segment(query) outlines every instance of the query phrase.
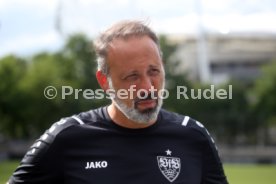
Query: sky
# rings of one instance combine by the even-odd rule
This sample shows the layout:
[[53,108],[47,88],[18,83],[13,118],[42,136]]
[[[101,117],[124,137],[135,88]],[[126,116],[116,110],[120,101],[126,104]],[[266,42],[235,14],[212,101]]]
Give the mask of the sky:
[[68,35],[79,32],[85,33],[92,39],[105,29],[115,22],[124,19],[137,19],[147,21],[150,27],[159,34],[196,34],[200,25],[206,32],[214,32],[220,34],[243,33],[263,33],[276,34],[276,0],[170,0],[0,0],[0,57],[13,53],[19,55],[28,56],[43,51],[54,51],[62,47],[65,39]]

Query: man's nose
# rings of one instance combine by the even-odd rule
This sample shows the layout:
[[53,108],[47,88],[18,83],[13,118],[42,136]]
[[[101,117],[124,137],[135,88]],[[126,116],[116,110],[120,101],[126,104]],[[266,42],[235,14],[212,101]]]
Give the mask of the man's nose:
[[153,84],[152,80],[148,77],[143,77],[140,83],[139,87],[140,89],[144,89],[148,91],[150,91],[150,90],[153,85]]

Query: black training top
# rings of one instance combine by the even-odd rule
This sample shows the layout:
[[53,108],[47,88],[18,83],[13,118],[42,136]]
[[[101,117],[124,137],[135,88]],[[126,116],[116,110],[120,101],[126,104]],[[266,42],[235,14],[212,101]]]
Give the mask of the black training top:
[[222,165],[212,138],[202,124],[188,117],[162,110],[160,111],[157,122],[153,125],[149,127],[140,129],[128,129],[117,125],[112,121],[107,112],[107,107],[103,107],[98,109],[82,113],[78,115],[63,119],[57,122],[36,141],[26,154],[21,163],[11,177],[9,183],[12,184],[24,183],[51,184],[60,184],[64,183],[69,184],[167,184],[171,183],[186,184],[227,184]]

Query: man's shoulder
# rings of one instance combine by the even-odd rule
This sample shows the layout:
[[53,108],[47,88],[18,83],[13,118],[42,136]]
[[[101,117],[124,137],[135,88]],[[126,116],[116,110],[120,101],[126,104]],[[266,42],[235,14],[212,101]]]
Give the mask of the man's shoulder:
[[71,116],[77,120],[79,119],[80,120],[85,124],[94,123],[99,121],[103,121],[106,120],[105,110],[103,110],[107,107],[101,107],[94,109],[84,112],[82,112],[77,115]]
[[96,109],[70,116],[71,117],[66,117],[62,118],[58,121],[52,124],[50,128],[45,131],[34,143],[29,149],[25,156],[23,160],[25,162],[30,162],[29,158],[30,159],[38,159],[50,148],[57,139],[58,136],[62,136],[63,132],[64,132],[69,129],[73,130],[78,127],[81,126],[95,122],[102,118],[99,114],[101,110],[101,108],[97,109]]
[[179,126],[176,128],[182,129],[182,128],[189,131],[190,132],[194,132],[198,137],[199,138],[204,138],[201,140],[206,140],[212,145],[214,145],[214,140],[207,129],[205,127],[202,123],[186,115],[182,115],[178,113],[172,112],[162,109],[161,112],[163,121],[169,122],[171,126]]
[[168,122],[172,125],[184,127],[188,129],[191,129],[202,133],[206,135],[206,134],[208,135],[209,133],[202,123],[195,119],[187,115],[185,115],[174,112],[169,111],[162,109],[161,112],[162,116],[162,120],[166,122]]
[[53,124],[52,125],[45,133],[44,135],[47,134],[51,134],[52,137],[54,137],[61,132],[66,129],[72,126],[82,126],[82,125],[95,123],[95,122],[104,120],[104,116],[102,111],[103,107],[99,107],[101,108],[94,109],[76,114],[68,117],[62,118],[58,121]]

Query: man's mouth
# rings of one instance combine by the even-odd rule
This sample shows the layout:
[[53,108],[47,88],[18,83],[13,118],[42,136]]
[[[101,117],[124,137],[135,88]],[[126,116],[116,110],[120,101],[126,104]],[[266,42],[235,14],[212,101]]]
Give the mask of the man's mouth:
[[136,106],[139,108],[140,107],[143,109],[141,110],[151,108],[155,108],[157,104],[157,100],[155,99],[147,99],[143,100],[140,100],[136,102]]

